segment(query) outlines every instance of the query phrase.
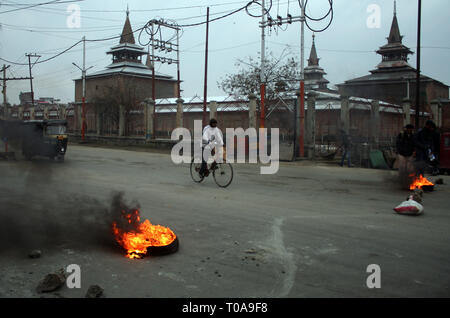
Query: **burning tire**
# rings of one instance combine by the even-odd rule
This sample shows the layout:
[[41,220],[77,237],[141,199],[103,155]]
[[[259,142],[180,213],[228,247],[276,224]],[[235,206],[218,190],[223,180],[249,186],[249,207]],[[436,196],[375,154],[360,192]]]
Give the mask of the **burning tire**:
[[420,175],[416,177],[415,177],[410,185],[409,189],[412,190],[417,189],[421,189],[424,191],[429,192],[434,190],[434,184],[423,176],[424,175]]
[[140,216],[140,212],[137,207],[131,209],[122,207],[120,213],[121,213],[120,217],[113,222],[112,227],[113,234],[116,241],[126,252],[126,257],[131,259],[142,258],[146,255],[164,255],[176,252],[178,249],[178,239],[174,232],[169,228],[161,225],[154,225],[147,219],[141,223]]
[[168,245],[164,246],[152,246],[147,248],[147,252],[146,255],[149,256],[159,256],[166,255],[174,253],[178,251],[179,245],[178,236],[173,242]]

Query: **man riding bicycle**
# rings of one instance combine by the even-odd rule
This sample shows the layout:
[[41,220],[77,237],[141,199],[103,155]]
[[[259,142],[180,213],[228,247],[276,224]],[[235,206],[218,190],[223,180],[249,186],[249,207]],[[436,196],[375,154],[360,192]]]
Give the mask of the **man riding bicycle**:
[[[217,147],[221,147],[224,145],[222,132],[217,126],[217,119],[212,118],[207,126],[203,129],[202,142],[202,165],[199,173],[202,177],[204,176],[208,176],[209,172],[207,168],[207,161],[210,155],[214,155],[214,149]],[[214,169],[216,164],[215,160],[210,168]]]

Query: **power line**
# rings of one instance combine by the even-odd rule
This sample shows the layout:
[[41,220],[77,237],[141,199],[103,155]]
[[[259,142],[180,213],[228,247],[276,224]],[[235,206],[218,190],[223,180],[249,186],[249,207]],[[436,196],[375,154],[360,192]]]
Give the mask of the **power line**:
[[66,28],[62,28],[40,27],[29,27],[2,23],[2,26],[10,29],[28,31],[37,33],[42,32],[71,32],[69,33],[77,32],[77,33],[81,32],[85,33],[86,32],[94,32],[109,31],[113,29],[119,29],[123,27],[123,25],[119,26],[120,25],[114,26],[104,27],[90,28],[92,29],[86,28],[85,28],[78,30],[67,30],[67,26]]
[[[248,14],[248,8],[255,3],[259,4],[256,0],[252,0],[242,7],[232,11],[224,15],[210,20],[210,22],[216,21],[227,17],[237,13],[245,9]],[[66,49],[55,55],[51,57],[38,62],[38,64],[44,63],[53,59],[67,52],[77,45],[83,41],[81,39]],[[93,40],[86,39],[85,42],[96,42],[107,41],[122,38],[122,34],[117,36],[113,36],[105,38],[97,39],[91,39]],[[145,30],[147,34],[149,34],[150,26],[152,21],[148,21],[144,26],[137,29],[126,35],[137,33],[135,32],[140,32],[140,34]],[[181,25],[177,25],[177,27],[191,27],[201,25],[207,23],[204,21],[192,24]],[[22,63],[15,63],[6,59],[0,57],[0,59],[10,64],[17,65],[27,65]],[[271,10],[269,8],[267,12]],[[55,2],[57,1],[52,1]]]
[[[55,55],[51,57],[41,61],[35,63],[35,64],[39,64],[44,63],[53,59],[54,59],[59,56],[65,53],[83,41],[81,40],[80,40],[74,44],[66,49]],[[8,63],[16,65],[26,65],[28,64],[20,63],[16,63],[12,62],[0,57],[0,60],[2,60]]]
[[[238,48],[246,46],[253,45],[259,43],[259,41],[252,41],[254,42],[250,42],[242,44],[229,47],[220,48],[214,49],[210,49],[209,52],[213,52],[227,50]],[[204,53],[204,51],[192,51],[189,49],[191,49],[198,46],[206,44],[203,41],[202,43],[181,52],[188,53]]]
[[[67,17],[67,13],[62,13],[61,11],[67,12],[65,11],[67,10],[59,10],[50,8],[30,8],[29,10],[46,13],[54,14]],[[113,19],[107,19],[99,17],[94,17],[83,15],[83,19],[89,19],[97,21],[101,20],[105,21],[109,21],[118,22],[121,20]],[[83,1],[85,0],[74,0],[74,2]]]
[[[261,5],[257,0],[254,0],[250,1],[245,5],[222,16],[212,19],[209,20],[209,22],[213,22],[228,17],[237,13],[243,10],[247,11],[246,12],[249,16],[257,18],[257,17],[261,17],[261,15],[256,15],[250,14],[249,9],[253,4]],[[207,21],[201,21],[203,22],[194,23],[190,24],[180,25],[180,27],[192,27],[202,25],[207,23]],[[268,14],[272,6],[272,0],[270,0],[271,5],[270,5],[269,9],[266,9],[267,14]]]
[[54,4],[58,2],[58,4],[61,3],[76,2],[80,2],[85,0],[72,0],[68,1],[60,2],[62,0],[55,0],[48,2],[35,4],[33,5],[29,5],[26,7],[18,8],[0,12],[0,14],[8,13],[17,11],[22,10],[33,8],[39,6]]
[[[327,0],[329,4],[329,9],[327,13],[321,17],[319,18],[313,18],[306,14],[306,10],[308,3],[309,0],[306,0],[304,4],[305,18],[306,16],[305,22],[306,26],[313,32],[319,33],[324,31],[329,28],[333,20],[334,15],[333,4],[333,0]],[[315,22],[319,22],[324,20],[329,16],[330,16],[330,20],[329,22],[324,28],[320,29],[315,29],[311,27],[308,23],[308,19]],[[300,0],[298,0],[300,7],[302,7]]]

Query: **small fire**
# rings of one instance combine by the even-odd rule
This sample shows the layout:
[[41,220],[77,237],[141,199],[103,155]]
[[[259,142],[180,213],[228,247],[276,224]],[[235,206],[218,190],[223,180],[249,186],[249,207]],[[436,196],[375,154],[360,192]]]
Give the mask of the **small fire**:
[[423,176],[423,175],[418,176],[420,177],[416,177],[410,185],[410,190],[418,189],[422,189],[423,186],[434,186],[434,184],[424,177]]
[[147,253],[147,248],[154,246],[166,246],[171,244],[177,237],[171,229],[158,225],[152,225],[147,218],[144,222],[140,223],[140,213],[138,209],[136,209],[129,212],[122,210],[122,218],[128,226],[121,227],[118,222],[113,222],[112,229],[116,240],[127,252],[126,258],[127,257],[131,259],[140,258]]

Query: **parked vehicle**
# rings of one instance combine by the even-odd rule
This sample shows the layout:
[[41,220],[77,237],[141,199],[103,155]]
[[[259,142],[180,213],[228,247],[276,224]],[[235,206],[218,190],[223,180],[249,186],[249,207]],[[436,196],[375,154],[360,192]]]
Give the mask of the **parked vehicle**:
[[29,121],[24,121],[23,124],[22,134],[23,138],[22,145],[22,152],[26,159],[30,160],[35,156],[43,156],[48,157],[51,159],[63,162],[67,147],[68,139],[66,131],[67,124],[67,120],[31,120]]

